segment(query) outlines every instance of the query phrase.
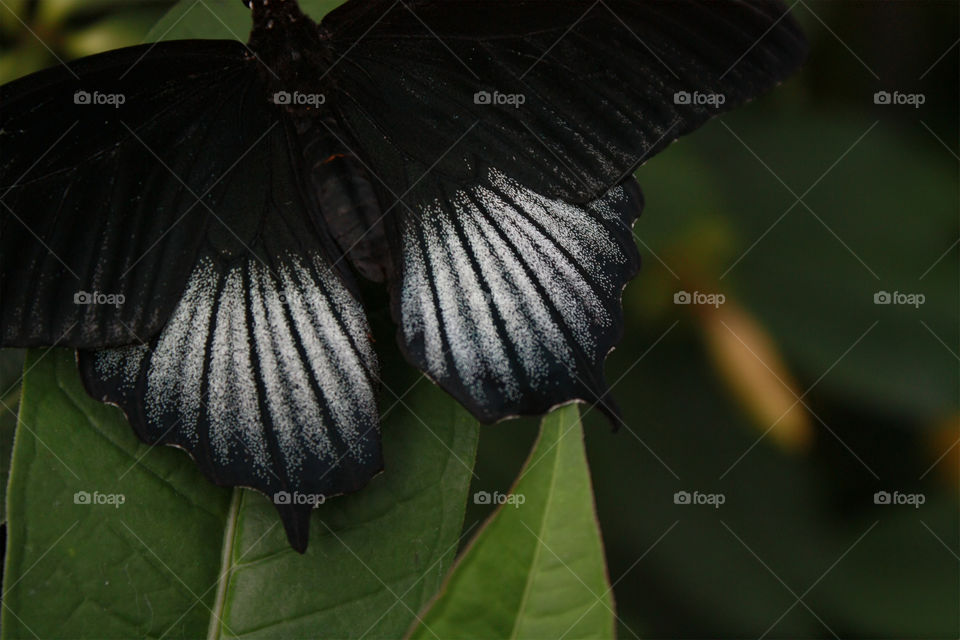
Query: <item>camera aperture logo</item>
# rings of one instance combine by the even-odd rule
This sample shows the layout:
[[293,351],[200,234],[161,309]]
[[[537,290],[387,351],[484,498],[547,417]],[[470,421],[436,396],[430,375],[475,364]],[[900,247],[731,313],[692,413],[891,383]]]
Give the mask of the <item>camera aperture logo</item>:
[[927,101],[924,93],[905,93],[898,91],[889,92],[887,91],[879,91],[874,94],[874,104],[879,105],[884,105],[911,106],[917,109]]
[[724,493],[703,493],[699,491],[690,492],[682,490],[674,493],[673,498],[674,505],[704,505],[711,506],[717,509],[727,501]]
[[884,291],[879,291],[874,294],[874,304],[879,305],[903,305],[912,306],[918,308],[925,303],[925,295],[921,293],[904,293],[897,291],[892,292]]
[[118,308],[125,303],[125,296],[122,294],[106,294],[94,291],[95,292],[77,291],[72,298],[75,305],[110,305]]
[[911,506],[917,509],[926,502],[925,494],[921,493],[904,493],[897,491],[890,492],[886,491],[878,491],[874,494],[873,501],[875,505],[899,505]]
[[499,505],[508,504],[518,508],[525,503],[526,499],[524,494],[501,493],[497,491],[491,493],[486,491],[479,491],[474,494],[473,499],[474,503],[480,505],[486,505],[490,504]]
[[708,106],[717,109],[726,103],[726,96],[721,93],[713,93],[696,91],[692,92],[684,91],[674,92],[673,100],[675,105],[685,105]]
[[116,93],[104,93],[97,91],[90,92],[83,90],[79,90],[74,93],[73,99],[74,104],[81,105],[104,106],[112,106],[117,109],[126,102],[126,98],[124,94]]
[[273,94],[273,103],[277,105],[288,106],[295,106],[318,107],[326,103],[326,94],[320,94],[302,93],[298,91],[290,92],[284,91],[280,91]]
[[683,291],[679,291],[674,294],[674,304],[681,305],[709,305],[717,308],[726,302],[725,295],[720,293],[706,293],[697,291],[691,292]]
[[526,95],[518,93],[516,94],[503,93],[497,92],[479,91],[474,94],[474,104],[479,105],[511,106],[517,108],[526,103]]
[[285,491],[280,491],[273,494],[273,502],[277,505],[305,505],[318,506],[324,504],[326,500],[325,494],[307,494],[296,491],[292,493]]
[[74,504],[81,505],[105,505],[117,508],[124,504],[126,499],[124,494],[116,494],[102,493],[98,491],[89,492],[85,491],[79,491],[74,494],[73,499]]

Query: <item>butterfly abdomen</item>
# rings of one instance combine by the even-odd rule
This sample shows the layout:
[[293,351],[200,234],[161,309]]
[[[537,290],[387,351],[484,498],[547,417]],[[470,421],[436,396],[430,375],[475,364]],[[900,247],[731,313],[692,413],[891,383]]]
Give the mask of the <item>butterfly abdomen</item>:
[[342,128],[334,114],[335,107],[326,102],[331,89],[325,75],[334,63],[334,53],[319,27],[290,0],[252,3],[254,25],[249,44],[251,52],[250,64],[255,65],[268,90],[269,99],[291,116],[304,160],[302,179],[311,199],[316,203],[316,225],[330,235],[335,243],[338,256],[345,256],[364,277],[379,282],[387,280],[392,264],[383,248],[387,244],[381,223],[381,208],[367,171],[351,149],[350,137]]
[[361,275],[376,282],[387,281],[392,264],[384,248],[388,245],[382,220],[384,216],[368,171],[353,153],[345,141],[347,137],[332,116],[299,121],[300,136],[304,143],[302,150],[305,162],[305,182],[315,199],[319,215],[317,223],[328,230],[336,244],[339,255],[346,256]]

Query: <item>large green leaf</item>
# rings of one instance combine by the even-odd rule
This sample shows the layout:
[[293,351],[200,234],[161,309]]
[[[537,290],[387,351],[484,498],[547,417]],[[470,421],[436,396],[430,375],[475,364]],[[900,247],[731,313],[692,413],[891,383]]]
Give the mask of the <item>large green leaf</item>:
[[[184,453],[168,448],[151,449],[138,442],[118,410],[88,398],[81,386],[72,353],[33,351],[29,358],[9,491],[9,531],[2,637],[131,637],[150,636],[180,637],[249,635],[303,637],[321,632],[332,637],[398,637],[437,588],[456,551],[477,436],[476,423],[449,397],[403,364],[392,368],[385,384],[400,393],[417,383],[383,422],[386,471],[359,493],[332,500],[314,513],[309,551],[303,557],[289,548],[273,506],[259,493],[215,487],[202,477]],[[76,493],[86,490],[94,502],[122,500],[122,504],[77,504]],[[389,390],[384,395],[388,406],[396,401]]]
[[463,554],[435,602],[412,632],[411,638],[612,638],[614,634],[613,602],[605,568],[603,550],[595,514],[589,470],[586,459],[578,408],[572,405],[552,413],[543,420],[540,436],[514,490]]
[[[263,496],[244,491],[234,534],[225,552],[225,568],[231,571],[223,592],[222,623],[214,619],[215,637],[313,637],[321,631],[324,637],[396,638],[407,628],[420,608],[437,590],[457,551],[479,426],[459,405],[437,387],[402,366],[408,377],[390,377],[387,383],[400,396],[413,382],[417,386],[395,406],[383,424],[386,470],[361,492],[331,501],[318,509],[313,519],[311,541],[305,557],[295,553],[289,547],[272,505]],[[390,390],[383,395],[388,406],[399,402]]]
[[[71,351],[33,351],[29,353],[8,491],[8,537],[4,579],[3,638],[156,636],[191,637],[205,632],[212,598],[201,595],[218,576],[221,543],[230,492],[204,480],[185,454],[168,448],[150,449],[139,443],[118,409],[91,400],[82,388]],[[93,504],[100,500],[123,504]],[[200,596],[205,605],[193,606]]]

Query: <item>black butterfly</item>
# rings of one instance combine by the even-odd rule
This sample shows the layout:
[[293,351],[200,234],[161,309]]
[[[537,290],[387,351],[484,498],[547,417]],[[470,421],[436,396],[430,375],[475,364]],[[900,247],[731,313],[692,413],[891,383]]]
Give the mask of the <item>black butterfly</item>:
[[[400,345],[407,358],[486,423],[519,414],[538,414],[575,399],[598,402],[606,393],[602,362],[622,333],[621,291],[640,265],[630,229],[643,205],[632,173],[644,161],[715,114],[754,98],[795,70],[805,56],[806,42],[781,2],[758,0],[350,0],[317,24],[302,14],[294,0],[253,0],[251,41],[171,41],[116,50],[31,75],[0,87],[0,346],[60,345],[78,348],[81,374],[91,395],[122,407],[141,439],[184,447],[213,482],[266,492],[334,495],[357,490],[382,468],[376,402],[377,366],[353,274],[389,285]],[[306,549],[311,504],[275,499],[293,547]]]

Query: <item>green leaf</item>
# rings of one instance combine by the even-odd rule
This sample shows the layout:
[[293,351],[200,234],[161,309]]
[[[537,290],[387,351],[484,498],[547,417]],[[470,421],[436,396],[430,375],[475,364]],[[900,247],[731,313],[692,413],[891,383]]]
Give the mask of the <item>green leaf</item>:
[[145,39],[148,42],[163,40],[199,38],[204,39],[234,39],[246,42],[251,25],[250,11],[239,1],[200,3],[192,1],[183,1],[178,3],[164,15],[148,33]]
[[[477,425],[451,398],[403,364],[385,370],[385,385],[400,392],[417,383],[383,422],[386,470],[361,492],[329,501],[314,513],[310,546],[304,557],[289,549],[273,506],[260,493],[214,487],[181,451],[164,447],[150,448],[138,442],[120,411],[86,396],[70,351],[30,352],[8,496],[10,518],[4,584],[3,638],[62,636],[67,628],[71,637],[231,637],[236,635],[306,637],[323,628],[331,636],[399,637],[438,587],[456,552],[477,437]],[[75,493],[86,491],[97,500],[123,504],[76,504]],[[383,397],[388,407],[397,398],[388,390]]]
[[[196,2],[196,0],[182,0],[173,7],[154,27],[148,34],[146,40],[151,41],[190,38],[223,39],[234,39],[246,42],[251,28],[250,10],[246,9],[240,0],[221,0],[214,2]],[[318,22],[324,15],[344,2],[346,0],[301,0],[299,3],[302,10]]]
[[[320,628],[327,637],[398,638],[438,588],[457,551],[477,441],[478,424],[450,397],[419,374],[398,384],[396,376],[386,382],[399,395],[413,383],[417,385],[390,413],[383,425],[386,471],[360,492],[330,501],[317,510],[311,524],[311,542],[305,557],[290,549],[273,507],[265,497],[244,490],[233,535],[224,558],[229,578],[220,585],[224,589],[222,623],[214,618],[211,637],[313,637]],[[383,394],[388,406],[398,401],[389,390]]]
[[540,436],[508,500],[499,508],[461,557],[435,602],[411,632],[410,638],[612,638],[614,634],[613,602],[604,563],[603,549],[595,514],[589,470],[586,459],[578,408],[574,404],[548,415],[542,423]]
[[[4,580],[3,638],[62,636],[67,629],[71,637],[111,637],[158,636],[169,630],[168,637],[195,636],[206,629],[208,610],[194,602],[217,577],[223,528],[230,492],[205,481],[184,453],[162,447],[151,450],[138,442],[119,410],[88,398],[81,384],[72,352],[62,350],[28,352],[20,415],[8,489],[8,538]],[[81,504],[83,497],[85,491],[91,504]],[[92,504],[100,500],[123,504]]]

